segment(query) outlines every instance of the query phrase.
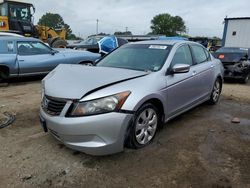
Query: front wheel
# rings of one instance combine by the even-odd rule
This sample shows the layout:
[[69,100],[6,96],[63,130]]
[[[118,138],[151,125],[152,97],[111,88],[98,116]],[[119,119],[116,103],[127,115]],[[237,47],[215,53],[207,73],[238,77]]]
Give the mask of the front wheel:
[[128,147],[136,149],[141,148],[151,143],[155,135],[160,122],[160,116],[159,112],[155,106],[150,103],[146,103],[148,104],[145,104],[136,112],[135,119],[132,126],[131,127],[128,134],[129,134],[127,139],[126,144]]
[[211,104],[216,104],[219,100],[222,88],[222,83],[220,79],[218,78],[217,78],[214,84],[212,92],[210,96],[210,98],[208,102]]

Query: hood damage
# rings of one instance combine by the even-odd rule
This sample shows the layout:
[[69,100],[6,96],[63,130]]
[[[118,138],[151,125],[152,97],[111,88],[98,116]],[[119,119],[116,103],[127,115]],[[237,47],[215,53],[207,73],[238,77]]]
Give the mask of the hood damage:
[[147,75],[149,74],[148,72],[131,70],[125,69],[105,67],[86,66],[80,65],[68,65],[62,64],[64,65],[60,65],[51,72],[44,78],[43,82],[45,91],[45,95],[58,98],[65,99],[79,100],[83,97],[88,95],[96,91],[110,86],[116,84]]

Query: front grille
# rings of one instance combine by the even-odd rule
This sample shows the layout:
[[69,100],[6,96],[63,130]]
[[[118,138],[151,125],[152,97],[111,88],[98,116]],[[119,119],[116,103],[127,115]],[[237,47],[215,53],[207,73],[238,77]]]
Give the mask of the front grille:
[[59,115],[61,114],[59,113],[61,113],[63,109],[66,104],[66,100],[54,98],[52,97],[44,96],[42,103],[42,108],[49,114],[54,116]]

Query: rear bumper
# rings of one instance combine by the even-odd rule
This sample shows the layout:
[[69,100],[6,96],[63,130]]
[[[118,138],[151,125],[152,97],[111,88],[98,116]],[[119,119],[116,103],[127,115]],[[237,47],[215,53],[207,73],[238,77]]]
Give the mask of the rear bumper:
[[68,147],[88,154],[95,155],[106,155],[115,153],[123,151],[125,137],[128,126],[133,116],[132,114],[118,113],[115,112],[93,116],[80,117],[74,118],[68,118],[60,116],[51,116],[44,112],[43,109],[40,109],[40,117],[46,122],[46,126],[51,134],[57,139],[63,143]]

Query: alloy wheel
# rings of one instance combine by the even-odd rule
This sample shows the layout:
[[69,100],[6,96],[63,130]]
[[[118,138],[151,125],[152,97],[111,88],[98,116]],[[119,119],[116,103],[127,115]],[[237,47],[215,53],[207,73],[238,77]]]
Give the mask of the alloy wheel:
[[214,85],[212,97],[212,98],[215,103],[219,98],[221,89],[221,85],[219,81],[220,80],[216,80],[215,84]]
[[155,110],[151,108],[148,108],[146,109],[140,113],[136,121],[135,130],[135,134],[136,140],[139,144],[144,145],[151,141],[156,133],[158,121],[158,116]]

